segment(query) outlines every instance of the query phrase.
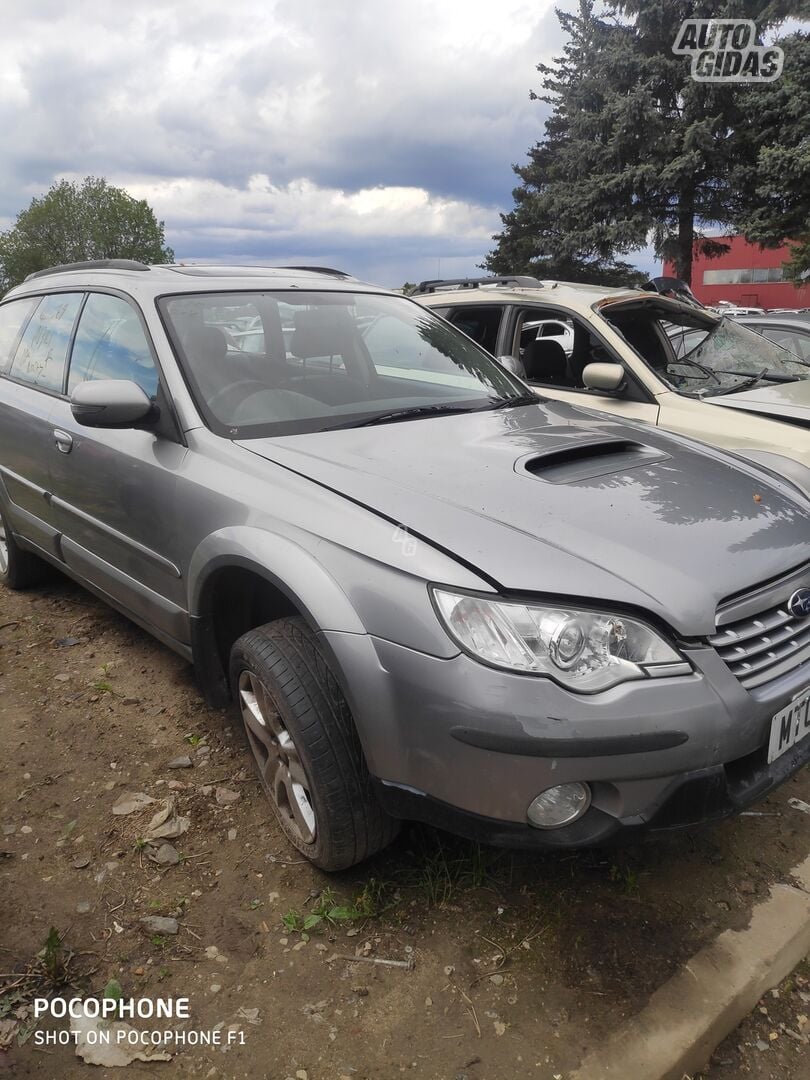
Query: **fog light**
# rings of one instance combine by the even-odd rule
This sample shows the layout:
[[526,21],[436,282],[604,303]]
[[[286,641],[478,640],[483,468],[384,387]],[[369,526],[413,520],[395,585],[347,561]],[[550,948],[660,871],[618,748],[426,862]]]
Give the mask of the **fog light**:
[[575,782],[552,787],[538,795],[529,805],[527,815],[530,824],[540,829],[553,829],[572,823],[581,817],[589,807],[591,800],[591,791],[587,784]]

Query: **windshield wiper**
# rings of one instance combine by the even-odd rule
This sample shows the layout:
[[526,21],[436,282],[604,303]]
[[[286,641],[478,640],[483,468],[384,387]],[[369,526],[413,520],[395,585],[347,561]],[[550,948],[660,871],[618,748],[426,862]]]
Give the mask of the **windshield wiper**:
[[749,388],[756,384],[766,377],[768,373],[767,367],[757,374],[752,375],[733,385],[715,391],[709,396],[721,396],[737,392],[741,390]]
[[513,406],[515,407],[529,405],[539,404],[541,399],[533,393],[529,393],[504,399],[493,404],[483,407],[484,410],[489,410],[494,411]]
[[789,383],[802,380],[802,376],[777,371],[769,369],[766,374],[765,377],[768,381],[776,383]]
[[[467,406],[461,406],[445,404],[445,405],[420,406],[381,413],[364,420],[347,423],[336,427],[360,427],[393,422],[431,415],[471,412],[475,410]],[[334,426],[329,430],[335,430]]]

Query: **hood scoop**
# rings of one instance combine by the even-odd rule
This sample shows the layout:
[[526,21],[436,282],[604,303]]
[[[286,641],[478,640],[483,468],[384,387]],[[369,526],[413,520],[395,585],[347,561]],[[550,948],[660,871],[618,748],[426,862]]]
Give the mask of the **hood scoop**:
[[532,454],[518,460],[515,464],[515,471],[555,484],[575,483],[606,475],[626,472],[631,469],[662,462],[670,458],[666,452],[629,440],[601,436],[571,440],[540,454]]

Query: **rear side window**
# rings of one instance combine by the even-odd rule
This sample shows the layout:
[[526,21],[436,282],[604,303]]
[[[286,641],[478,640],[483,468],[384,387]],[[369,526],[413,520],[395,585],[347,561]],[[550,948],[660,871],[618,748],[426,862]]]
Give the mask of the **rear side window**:
[[61,293],[43,297],[25,329],[13,359],[10,371],[12,377],[36,387],[58,392],[62,392],[66,356],[72,331],[82,298],[81,293]]
[[20,334],[31,313],[39,302],[40,297],[28,297],[8,302],[0,307],[0,373],[8,370]]
[[158,375],[148,343],[137,312],[129,303],[119,297],[93,292],[88,297],[80,319],[71,355],[68,386],[69,393],[83,381],[104,379],[127,380],[135,382],[152,398],[157,394]]
[[460,305],[457,309],[451,310],[447,317],[453,324],[493,355],[496,353],[498,334],[504,308],[495,305],[478,307],[466,305]]

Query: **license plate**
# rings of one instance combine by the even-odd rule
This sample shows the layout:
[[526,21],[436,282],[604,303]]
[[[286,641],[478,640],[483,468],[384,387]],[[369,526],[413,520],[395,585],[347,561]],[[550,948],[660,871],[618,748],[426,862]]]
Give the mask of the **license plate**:
[[768,753],[768,763],[772,762],[802,739],[806,735],[810,734],[810,690],[799,696],[788,706],[775,715],[772,721]]

